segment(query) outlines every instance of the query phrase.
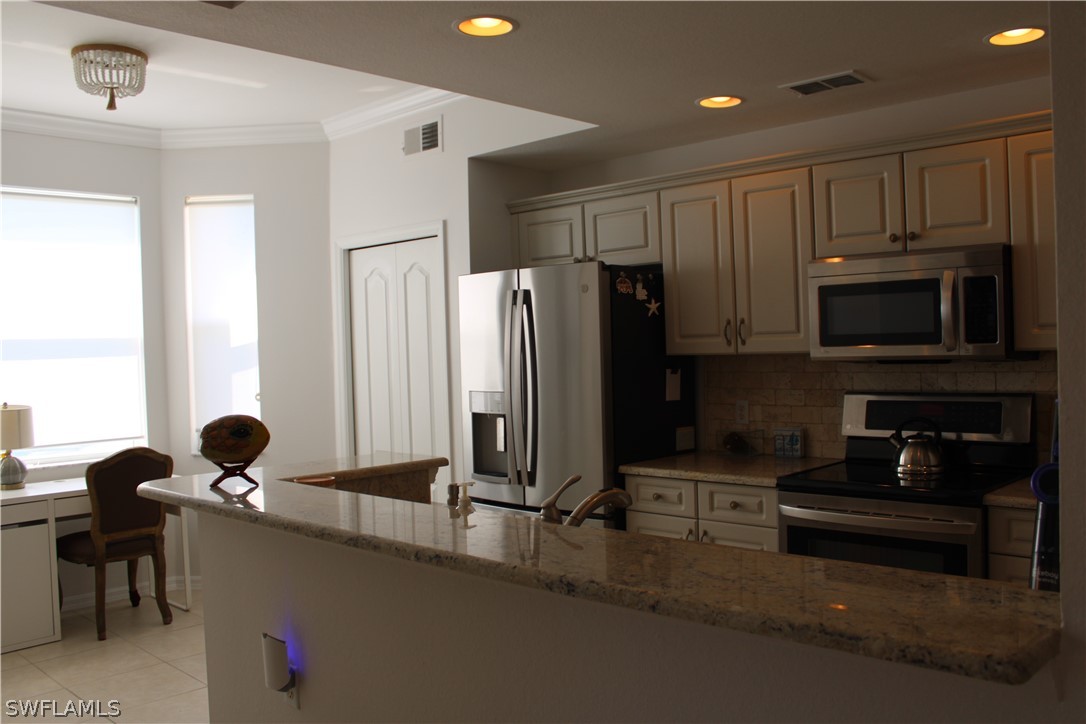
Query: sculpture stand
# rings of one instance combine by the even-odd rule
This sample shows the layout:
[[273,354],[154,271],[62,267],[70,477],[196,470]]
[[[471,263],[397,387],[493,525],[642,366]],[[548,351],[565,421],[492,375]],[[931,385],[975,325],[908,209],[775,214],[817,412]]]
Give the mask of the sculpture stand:
[[210,485],[211,488],[215,488],[221,484],[224,480],[235,477],[240,477],[252,484],[254,486],[259,487],[259,483],[249,476],[245,471],[255,460],[250,460],[240,463],[231,464],[227,463],[214,462],[223,472]]

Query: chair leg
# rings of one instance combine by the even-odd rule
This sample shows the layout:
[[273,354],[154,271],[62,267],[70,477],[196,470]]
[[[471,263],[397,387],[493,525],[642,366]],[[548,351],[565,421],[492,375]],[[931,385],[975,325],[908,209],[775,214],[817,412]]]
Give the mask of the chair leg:
[[95,613],[97,632],[97,637],[100,641],[106,639],[105,620],[105,596],[106,574],[106,565],[104,560],[95,562]]
[[160,536],[157,542],[152,560],[154,571],[156,602],[162,617],[164,626],[172,623],[173,615],[167,599],[166,586],[166,570],[163,540]]
[[129,596],[132,607],[138,607],[140,602],[141,597],[138,591],[137,584],[137,578],[139,559],[135,558],[127,561],[127,572],[128,578]]

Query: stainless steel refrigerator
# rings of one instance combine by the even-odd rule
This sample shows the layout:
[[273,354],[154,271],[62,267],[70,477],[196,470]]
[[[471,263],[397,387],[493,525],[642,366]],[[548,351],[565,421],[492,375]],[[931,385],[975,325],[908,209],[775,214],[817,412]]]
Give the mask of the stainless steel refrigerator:
[[459,281],[462,414],[467,474],[473,482],[472,499],[536,510],[570,475],[581,474],[582,480],[564,493],[558,505],[567,512],[592,492],[615,484],[617,464],[669,454],[686,445],[693,447],[693,367],[690,358],[668,357],[664,349],[663,280],[659,265],[643,267],[610,267],[596,261],[461,276]]

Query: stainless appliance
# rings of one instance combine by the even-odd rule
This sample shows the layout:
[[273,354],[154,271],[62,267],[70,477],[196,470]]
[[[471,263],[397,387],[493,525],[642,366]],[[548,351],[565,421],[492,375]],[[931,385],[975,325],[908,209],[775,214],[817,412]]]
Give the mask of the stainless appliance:
[[811,357],[825,359],[955,359],[964,358],[991,359],[1004,358],[1013,351],[1009,245],[980,245],[935,251],[878,254],[864,257],[819,259],[808,263]]
[[619,464],[668,455],[694,446],[693,363],[690,358],[666,356],[663,322],[663,278],[660,265],[620,267],[591,262],[466,275],[459,280],[462,411],[466,472],[474,482],[471,499],[536,511],[573,474],[582,479],[561,497],[560,506],[567,512],[592,493],[616,483],[615,469]]
[[[779,550],[783,552],[982,578],[986,573],[986,540],[983,495],[1011,482],[1028,476],[1036,461],[1032,395],[888,394],[845,394],[841,429],[846,436],[846,458],[842,461],[778,478]],[[941,476],[900,477],[897,470],[899,452],[887,437],[893,433],[920,432],[917,419],[934,422],[941,432]]]

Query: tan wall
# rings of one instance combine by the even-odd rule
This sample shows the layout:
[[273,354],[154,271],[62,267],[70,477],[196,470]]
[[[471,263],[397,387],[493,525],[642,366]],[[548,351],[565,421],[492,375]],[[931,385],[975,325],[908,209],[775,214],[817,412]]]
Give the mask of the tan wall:
[[[989,362],[951,362],[943,364],[892,364],[812,361],[807,355],[763,355],[706,357],[702,362],[702,414],[699,448],[713,450],[723,449],[722,437],[736,430],[760,451],[771,453],[774,428],[801,427],[804,431],[804,451],[807,456],[839,458],[844,456],[844,438],[841,434],[842,399],[845,392],[864,391],[981,392],[1035,392],[1039,461],[1047,461],[1051,442],[1052,418],[1057,386],[1057,353],[1045,352],[1036,360]],[[749,401],[749,424],[736,424],[736,401]]]

